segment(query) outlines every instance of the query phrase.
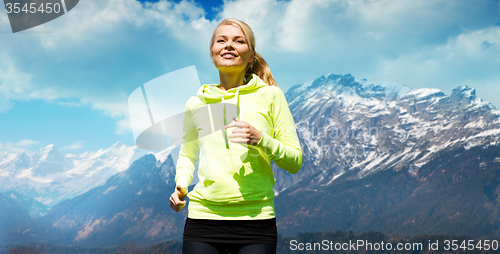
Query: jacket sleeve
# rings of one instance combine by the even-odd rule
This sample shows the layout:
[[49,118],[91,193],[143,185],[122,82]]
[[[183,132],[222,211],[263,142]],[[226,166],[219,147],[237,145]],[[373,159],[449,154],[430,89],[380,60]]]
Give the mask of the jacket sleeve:
[[183,132],[182,143],[180,148],[179,155],[176,166],[176,174],[175,179],[176,185],[187,188],[191,182],[193,178],[193,173],[197,164],[198,160],[199,149],[198,132],[193,119],[193,113],[189,106],[189,99],[185,106],[184,114],[183,119]]
[[261,139],[255,147],[265,154],[269,158],[274,161],[277,166],[293,174],[297,173],[300,169],[302,165],[302,151],[298,137],[295,124],[285,96],[279,87],[272,87],[274,96],[271,105],[271,117],[273,128],[274,138],[262,130],[262,135]]

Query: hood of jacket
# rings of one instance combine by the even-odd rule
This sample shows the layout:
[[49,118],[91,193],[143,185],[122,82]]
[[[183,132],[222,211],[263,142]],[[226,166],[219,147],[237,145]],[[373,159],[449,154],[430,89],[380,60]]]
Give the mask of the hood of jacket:
[[[227,100],[234,99],[237,111],[237,116],[239,119],[239,97],[240,91],[245,93],[249,93],[254,92],[262,87],[269,86],[265,82],[256,75],[252,74],[251,78],[246,84],[226,90],[220,89],[218,84],[205,84],[200,87],[197,92],[197,96],[200,100],[206,104],[219,103],[224,103],[223,108],[223,124],[224,126],[228,124],[226,117],[226,105],[224,102]],[[227,133],[227,129],[223,129],[224,138],[227,150],[229,148],[229,141]],[[212,115],[210,112],[209,116],[212,127],[213,125],[214,127]]]
[[255,91],[264,86],[269,86],[265,82],[256,75],[252,73],[252,76],[250,80],[247,84],[232,88],[228,90],[224,90],[219,88],[220,85],[216,84],[205,84],[200,87],[197,92],[197,97],[205,103],[212,103],[223,102],[229,99],[236,98],[236,105],[238,105],[239,99],[239,92],[251,92]]

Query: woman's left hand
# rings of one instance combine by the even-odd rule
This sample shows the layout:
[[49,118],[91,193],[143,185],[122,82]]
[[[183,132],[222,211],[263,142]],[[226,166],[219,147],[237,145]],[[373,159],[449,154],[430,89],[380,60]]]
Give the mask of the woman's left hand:
[[230,127],[238,127],[240,128],[233,129],[232,134],[228,136],[230,137],[228,138],[235,138],[237,137],[242,139],[230,139],[230,141],[237,143],[246,143],[252,145],[256,145],[260,140],[262,136],[262,132],[258,130],[248,123],[233,116],[234,121],[224,127],[226,129]]

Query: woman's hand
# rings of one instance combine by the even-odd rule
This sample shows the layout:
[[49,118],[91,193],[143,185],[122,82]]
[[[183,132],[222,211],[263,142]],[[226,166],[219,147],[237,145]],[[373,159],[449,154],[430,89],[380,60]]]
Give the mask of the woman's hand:
[[238,137],[242,139],[230,139],[230,141],[237,143],[246,143],[252,145],[256,145],[260,140],[262,136],[262,132],[255,128],[251,125],[248,123],[233,116],[234,121],[224,127],[226,129],[230,127],[240,127],[232,130],[232,134],[228,136],[230,137],[228,138],[233,138]]
[[176,189],[172,194],[170,198],[170,206],[174,211],[178,212],[186,205],[186,201],[184,199],[188,192],[187,188],[184,188],[178,185],[177,184]]

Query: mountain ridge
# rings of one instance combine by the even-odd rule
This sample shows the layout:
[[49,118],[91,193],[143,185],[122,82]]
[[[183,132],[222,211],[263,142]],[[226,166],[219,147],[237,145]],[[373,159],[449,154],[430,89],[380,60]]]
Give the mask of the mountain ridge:
[[[32,198],[49,206],[55,205],[61,201],[74,197],[102,184],[113,175],[124,171],[136,160],[151,152],[135,147],[130,147],[118,142],[106,149],[101,149],[95,152],[90,151],[77,155],[68,154],[63,157],[53,143],[39,150],[31,152],[26,151],[12,154],[5,153],[0,158],[0,192],[15,191],[25,196]],[[173,149],[172,147],[156,154],[161,160],[165,160]]]
[[[491,103],[485,102],[475,96],[475,90],[466,86],[457,86],[449,96],[437,89],[420,89],[414,90],[409,87],[391,82],[370,82],[365,79],[355,79],[351,74],[343,75],[330,74],[299,86],[295,86],[287,92],[286,97],[296,124],[303,150],[307,150],[304,162],[306,170],[292,176],[288,176],[274,166],[274,172],[281,180],[277,185],[275,192],[278,193],[301,180],[306,175],[311,175],[321,171],[330,173],[322,175],[321,181],[328,179],[329,183],[348,170],[361,167],[366,168],[366,172],[360,174],[375,172],[387,166],[392,161],[404,164],[420,156],[415,163],[415,169],[424,164],[435,152],[450,146],[468,145],[470,147],[481,144],[485,138],[492,138],[491,144],[497,144],[500,140],[496,134],[500,133],[500,113]],[[338,167],[335,171],[324,170],[327,167]],[[454,129],[460,129],[462,133],[456,136]],[[389,151],[400,150],[395,155]],[[432,142],[422,142],[430,138]]]

